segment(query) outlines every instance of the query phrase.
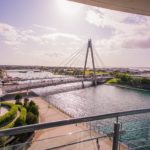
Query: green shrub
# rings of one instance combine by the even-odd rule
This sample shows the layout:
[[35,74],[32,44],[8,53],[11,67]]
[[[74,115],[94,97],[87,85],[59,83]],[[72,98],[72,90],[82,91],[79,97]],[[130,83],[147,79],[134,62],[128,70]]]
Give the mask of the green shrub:
[[16,105],[8,103],[0,103],[4,106],[11,107],[9,111],[7,113],[0,117],[0,127],[1,127],[9,123],[10,122],[16,117],[18,108]]
[[15,127],[14,126],[15,122],[11,121],[13,122],[11,122],[5,126],[0,129],[6,129]]
[[150,79],[142,77],[144,78],[141,79],[141,83],[144,84],[150,84]]
[[26,125],[26,117],[27,113],[26,108],[22,107],[20,111],[20,115],[15,122],[15,127]]
[[16,102],[16,104],[18,104],[22,98],[23,97],[19,94],[16,94],[15,98]]
[[35,102],[34,102],[31,100],[26,107],[28,112],[29,110],[30,112],[30,109],[31,107],[36,105]]
[[0,144],[1,146],[5,146],[5,142],[7,141],[8,137],[4,136],[5,137],[0,137]]
[[32,112],[28,112],[27,114],[26,123],[29,124],[33,124],[38,123],[38,116],[33,114]]
[[30,110],[29,108],[29,112],[32,112],[34,115],[39,116],[38,106],[36,105],[31,105]]
[[29,104],[29,106],[31,106],[36,105],[34,101],[31,100]]
[[10,108],[15,105],[12,103],[5,102],[1,102],[1,106],[7,107]]
[[107,83],[112,84],[117,84],[119,80],[120,79],[114,78],[112,80],[111,78],[108,82],[107,80]]
[[22,106],[23,105],[21,101],[19,101],[15,103],[17,104],[15,105],[21,105]]
[[24,98],[24,107],[27,108],[29,104],[29,99],[28,98]]
[[19,105],[15,105],[17,106],[19,111],[21,111],[21,108],[24,106]]

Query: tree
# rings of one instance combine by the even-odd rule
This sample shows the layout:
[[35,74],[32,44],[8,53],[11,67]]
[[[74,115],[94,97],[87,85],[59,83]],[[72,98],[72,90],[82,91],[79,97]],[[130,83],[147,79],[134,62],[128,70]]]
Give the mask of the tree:
[[24,101],[24,107],[27,108],[28,106],[29,99],[27,98],[25,98]]
[[34,124],[38,122],[38,116],[34,115],[32,112],[28,112],[27,115],[26,120],[27,124]]
[[20,117],[16,119],[18,120],[15,121],[15,125],[14,126],[16,127],[25,125],[26,124]]
[[30,108],[32,105],[36,105],[34,101],[31,100],[29,104]]
[[141,79],[141,83],[144,84],[150,84],[150,79],[144,77]]
[[16,102],[16,104],[20,104],[21,102],[19,101],[23,98],[22,97],[20,94],[16,94],[15,98]]
[[37,105],[33,105],[31,106],[29,111],[33,113],[34,115],[39,116],[38,106]]

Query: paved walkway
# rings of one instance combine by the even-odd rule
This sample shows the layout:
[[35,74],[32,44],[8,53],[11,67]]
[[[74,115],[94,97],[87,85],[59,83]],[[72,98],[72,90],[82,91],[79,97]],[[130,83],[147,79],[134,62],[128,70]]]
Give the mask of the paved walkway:
[[8,112],[8,109],[4,107],[0,106],[0,116],[2,116]]
[[[91,133],[85,125],[78,124],[77,126],[75,125],[70,125],[59,127],[52,128],[46,129],[39,131],[37,131],[35,136],[33,140],[33,143],[29,149],[30,150],[40,150],[49,149],[53,147],[71,143],[91,138],[91,137],[98,136],[97,134],[93,132]],[[33,98],[31,99],[34,100],[39,107],[40,115],[40,122],[45,122],[56,121],[60,120],[69,119],[70,117],[55,108],[47,103],[46,101],[38,97]],[[65,147],[63,148],[58,149],[60,150],[85,150],[83,149],[90,150],[96,150],[98,149],[97,146],[95,139],[94,141],[87,142],[70,146]],[[100,148],[102,150],[111,150],[112,148],[112,141],[107,138],[99,140]],[[126,148],[122,146],[121,146],[120,150],[126,150]],[[43,139],[47,139],[48,140],[43,140]],[[69,134],[66,136],[64,135]]]

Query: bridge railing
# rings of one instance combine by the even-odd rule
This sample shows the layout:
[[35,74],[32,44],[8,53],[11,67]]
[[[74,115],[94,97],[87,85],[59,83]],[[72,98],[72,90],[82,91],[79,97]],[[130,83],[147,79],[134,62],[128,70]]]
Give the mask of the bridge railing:
[[[2,130],[0,132],[0,137],[13,136],[24,133],[32,132],[36,131],[38,135],[38,131],[46,133],[50,133],[46,137],[38,140],[28,141],[27,142],[11,146],[4,146],[5,150],[14,148],[18,149],[21,147],[27,147],[31,146],[31,149],[36,149],[37,147],[45,149],[65,149],[69,147],[71,149],[87,149],[94,150],[94,149],[101,150],[109,149],[116,150],[120,149],[121,150],[129,149],[142,150],[139,148],[150,148],[149,134],[150,124],[150,109],[143,109],[139,110],[136,110],[120,112],[101,115],[71,119],[37,124],[24,126],[10,129]],[[78,128],[77,132],[69,132],[65,127],[69,127],[69,130]],[[129,146],[123,146],[122,142]],[[53,133],[56,129],[58,132]],[[63,136],[62,133],[66,133]],[[78,130],[82,128],[82,130]]]

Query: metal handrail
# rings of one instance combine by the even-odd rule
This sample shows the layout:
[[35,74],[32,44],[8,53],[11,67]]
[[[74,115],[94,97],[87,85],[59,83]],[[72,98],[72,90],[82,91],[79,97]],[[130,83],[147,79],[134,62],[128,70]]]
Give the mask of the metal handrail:
[[141,114],[146,113],[150,113],[150,109],[141,109],[139,110],[135,110],[120,112],[112,113],[101,115],[86,117],[79,118],[73,119],[64,120],[53,122],[42,123],[29,125],[28,125],[14,128],[2,130],[0,132],[0,137],[4,136],[15,135],[23,133],[32,132],[38,130],[49,128],[57,127],[67,125],[75,124],[80,123],[93,121],[106,119],[113,118],[117,118],[117,121],[119,117],[133,115]]
[[[79,141],[69,143],[61,145],[46,149],[46,150],[50,150],[48,149],[53,150],[63,148],[69,146],[73,146],[74,145],[83,143],[92,141],[102,139],[107,137],[107,135],[104,135],[100,136],[89,138]],[[20,143],[15,145],[11,145],[4,148],[5,149],[6,148],[7,149],[15,147],[19,146],[17,147],[24,145],[32,144],[34,142],[38,142],[46,140],[49,140],[51,138],[45,138],[45,139],[34,141],[27,142],[23,143]],[[2,150],[1,147],[0,150]]]
[[[31,141],[26,142],[13,145],[11,145],[7,146],[8,149],[12,147],[15,147],[20,146],[24,144],[24,145],[31,144],[37,142],[42,142],[43,141],[56,139],[60,138],[64,138],[68,136],[73,136],[77,134],[78,135],[79,134],[80,135],[81,134],[82,136],[82,133],[86,133],[87,131],[87,133],[91,130],[84,130],[80,131],[74,132],[69,132],[66,134],[59,135],[51,137],[52,136],[45,138],[35,139],[34,141],[34,139]],[[102,135],[104,136],[99,136],[93,137],[96,138],[103,138],[108,136],[106,135]],[[80,140],[79,143],[83,143],[81,141]],[[90,139],[86,139],[88,142],[89,140]],[[90,138],[92,140],[94,139],[92,138]],[[77,145],[78,143],[78,142],[76,142]],[[85,141],[85,140],[83,141],[84,143]],[[73,146],[74,144],[74,143],[72,144]],[[1,147],[0,149],[1,150]]]
[[45,150],[53,150],[62,148],[68,146],[70,146],[82,143],[88,142],[99,139],[105,138],[108,136],[105,135],[103,136],[101,136],[87,139],[76,142],[74,142],[62,145],[51,148]]

